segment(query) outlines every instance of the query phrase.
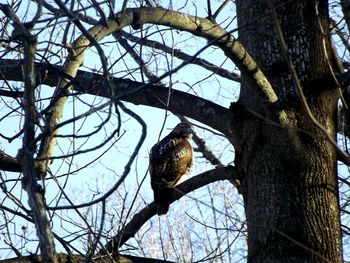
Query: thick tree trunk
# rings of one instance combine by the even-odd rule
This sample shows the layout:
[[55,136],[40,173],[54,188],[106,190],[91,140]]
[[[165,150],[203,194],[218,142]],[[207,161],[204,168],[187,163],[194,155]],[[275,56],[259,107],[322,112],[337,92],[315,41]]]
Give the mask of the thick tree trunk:
[[[336,175],[337,171],[335,148],[314,123],[301,105],[301,99],[284,59],[276,32],[275,27],[267,0],[238,0],[237,5],[239,28],[239,38],[268,77],[278,96],[276,110],[285,110],[288,121],[282,127],[269,112],[263,111],[262,102],[258,100],[254,91],[243,78],[239,106],[233,107],[234,113],[243,122],[239,126],[243,140],[237,147],[236,164],[243,174],[242,185],[248,228],[248,250],[249,262],[342,262],[340,226]],[[294,1],[273,1],[277,12],[291,59],[295,67],[312,113],[321,125],[335,138],[335,116],[338,93],[331,81],[322,87],[316,86],[317,80],[331,75],[328,56],[324,50],[329,44],[329,34],[321,31],[328,32],[328,14],[327,1],[318,4],[313,0]]]

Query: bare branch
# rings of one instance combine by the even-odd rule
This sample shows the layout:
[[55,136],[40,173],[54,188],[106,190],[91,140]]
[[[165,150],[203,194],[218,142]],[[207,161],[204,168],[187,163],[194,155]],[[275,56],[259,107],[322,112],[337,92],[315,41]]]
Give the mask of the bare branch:
[[[219,158],[217,158],[214,154],[206,145],[204,140],[198,136],[196,132],[194,130],[193,133],[193,140],[199,149],[199,150],[208,161],[214,166],[218,168],[221,167],[225,167],[225,165],[221,162]],[[178,114],[178,118],[183,122],[189,122],[189,121],[186,117],[179,115]]]
[[207,0],[207,5],[208,13],[208,17],[211,18],[212,16],[211,4],[210,0]]
[[215,12],[213,16],[214,19],[216,19],[216,18],[219,14],[230,1],[231,0],[225,0]]
[[[85,23],[92,25],[97,25],[98,23],[99,22],[91,17],[90,17],[82,15],[80,12],[73,12],[73,14],[76,18]],[[53,13],[56,18],[62,17],[66,15],[62,9],[57,9],[45,1],[43,1],[43,7],[44,7],[48,10]]]
[[224,78],[235,81],[240,82],[240,78],[239,74],[224,69],[219,67],[203,58],[194,57],[184,52],[179,49],[173,49],[156,41],[144,38],[142,39],[126,32],[122,31],[117,33],[136,44],[144,45],[149,47],[158,49],[163,51],[185,61],[190,61],[190,64],[198,65]]
[[[25,115],[24,125],[23,144],[21,151],[20,158],[23,164],[23,187],[28,194],[28,203],[31,208],[42,255],[46,262],[56,262],[54,242],[52,233],[46,211],[43,191],[38,183],[37,185],[34,164],[34,155],[36,151],[35,146],[33,143],[35,135],[36,112],[34,91],[36,87],[35,70],[35,55],[37,43],[37,39],[31,34],[29,29],[22,24],[20,20],[9,6],[5,5],[0,5],[0,9],[8,15],[9,15],[14,23],[15,32],[14,35],[16,38],[20,39],[23,44],[24,50],[24,56],[23,76],[24,84],[23,107]],[[38,19],[39,17],[40,8],[38,8],[38,12],[34,19]]]
[[[221,48],[230,59],[236,64],[243,74],[245,74],[252,87],[255,87],[258,96],[265,105],[268,106],[277,101],[277,96],[266,77],[258,67],[255,62],[246,51],[241,43],[222,28],[209,20],[181,13],[160,8],[142,8],[140,9],[127,9],[119,15],[118,21],[114,20],[108,20],[108,26],[98,25],[85,32],[78,22],[77,25],[81,31],[85,33],[74,42],[70,55],[67,59],[64,68],[65,73],[74,78],[84,58],[84,54],[93,44],[99,51],[99,47],[96,43],[108,35],[127,26],[139,27],[141,25],[148,23],[169,26],[181,30],[187,31],[197,36],[203,37],[209,39],[209,45],[214,44]],[[67,100],[66,94],[70,92],[71,88],[67,79],[63,78],[60,81],[55,94],[61,94],[60,99],[54,98],[55,104],[48,117],[46,130],[50,131],[60,122],[64,106]],[[36,163],[37,173],[42,177],[44,177],[49,164],[48,159],[52,156],[56,139],[54,135],[58,133],[56,129],[55,132],[46,136],[42,141],[40,148],[39,158],[45,160]],[[170,75],[190,62],[186,62],[172,70],[162,75],[159,80]],[[54,0],[60,7],[65,8],[60,0]],[[66,12],[69,16],[71,14]],[[106,73],[104,68],[104,74]]]
[[23,96],[23,92],[19,91],[12,91],[1,89],[0,90],[0,96],[15,98],[18,98]]
[[[168,109],[175,114],[180,114],[199,121],[221,132],[227,136],[231,136],[232,132],[226,120],[231,117],[228,109],[209,101],[187,93],[176,90],[172,90],[172,99],[168,105]],[[168,88],[160,85],[152,85],[134,81],[128,79],[114,78],[110,78],[114,88],[114,93],[120,95],[120,99],[129,102],[165,109],[169,90]],[[105,83],[101,75],[84,71],[78,71],[75,78],[69,78],[74,90],[80,92],[105,97],[110,97],[105,88]],[[50,86],[56,86],[60,76],[69,77],[63,71],[61,67],[40,63],[36,63],[36,71],[41,74],[37,74],[46,77],[40,80],[42,84]],[[21,61],[15,60],[0,60],[0,71],[4,74],[0,74],[0,80],[5,77],[9,80],[22,80],[21,75],[17,73],[22,72],[21,65]],[[141,87],[145,88],[139,89]]]
[[107,18],[104,12],[100,6],[100,4],[95,1],[97,0],[91,0],[93,4],[93,6],[97,11],[101,19],[101,20],[104,24],[105,26],[107,23]]
[[24,105],[25,117],[22,156],[23,168],[23,188],[27,191],[29,199],[29,204],[32,210],[35,224],[40,245],[41,253],[46,262],[56,262],[54,245],[52,232],[50,226],[46,213],[44,199],[44,195],[40,186],[37,184],[34,166],[34,154],[36,150],[33,146],[32,142],[33,142],[35,135],[35,130],[34,125],[36,122],[35,97],[34,95],[35,87],[34,59],[36,44],[36,39],[27,37],[27,43],[24,42],[24,52],[26,56],[24,67],[25,85],[24,98],[25,100]]
[[[237,179],[238,175],[235,167],[231,166],[226,166],[228,167],[214,169],[203,173],[187,180],[172,190],[171,194],[170,203],[172,203],[177,200],[184,196],[188,193],[193,191],[213,182],[221,180]],[[152,217],[156,214],[156,206],[153,202],[138,213],[134,215],[130,222],[110,241],[106,245],[104,249],[103,249],[98,253],[102,254],[111,253],[114,255],[118,255],[118,248],[135,235],[143,225],[145,223]]]
[[13,157],[8,155],[2,151],[0,151],[0,170],[15,172],[21,172],[22,170],[22,165],[17,159]]
[[348,29],[349,31],[350,29],[350,1],[348,0],[342,0],[340,1],[341,5],[341,6],[344,16]]

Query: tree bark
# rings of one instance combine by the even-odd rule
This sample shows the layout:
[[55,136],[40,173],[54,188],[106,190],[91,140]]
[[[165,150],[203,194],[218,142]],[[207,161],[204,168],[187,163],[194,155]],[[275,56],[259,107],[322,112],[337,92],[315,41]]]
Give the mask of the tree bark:
[[311,0],[295,1],[273,1],[282,31],[288,47],[288,53],[299,78],[305,97],[298,91],[285,59],[275,30],[276,26],[273,20],[271,11],[266,0],[238,0],[237,7],[240,39],[267,77],[274,88],[278,98],[276,109],[286,112],[286,122],[280,123],[271,112],[265,111],[253,88],[242,73],[242,86],[239,102],[231,109],[241,124],[234,127],[243,127],[238,131],[244,140],[236,143],[236,167],[245,174],[241,182],[245,204],[248,229],[248,262],[342,262],[340,226],[337,182],[336,149],[312,120],[307,112],[303,110],[302,103],[303,98],[307,102],[314,117],[335,140],[336,130],[336,108],[339,92],[331,81],[328,88],[321,90],[311,84],[317,80],[331,75],[330,55],[325,51],[330,44],[327,0],[320,2]]

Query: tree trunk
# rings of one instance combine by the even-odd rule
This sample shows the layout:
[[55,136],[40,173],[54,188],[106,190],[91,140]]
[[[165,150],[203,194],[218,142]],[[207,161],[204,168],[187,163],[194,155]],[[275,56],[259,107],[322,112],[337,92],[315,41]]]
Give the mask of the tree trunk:
[[[248,229],[248,262],[342,262],[342,258],[337,181],[336,149],[320,128],[316,126],[302,106],[302,96],[299,94],[283,55],[268,0],[238,0],[237,5],[239,38],[262,70],[268,77],[278,96],[275,110],[284,110],[288,119],[283,125],[261,106],[264,102],[259,101],[253,88],[242,78],[241,94],[239,101],[233,109],[236,118],[241,119],[241,125],[233,123],[234,127],[239,127],[242,140],[236,150],[236,165],[242,172],[242,192],[244,197]],[[329,45],[328,1],[301,0],[299,1],[273,1],[288,49],[289,55],[298,75],[307,102],[313,115],[335,140],[336,133],[335,122],[337,103],[339,93],[332,81],[325,82],[320,80],[331,79],[330,62],[331,55],[324,52]]]

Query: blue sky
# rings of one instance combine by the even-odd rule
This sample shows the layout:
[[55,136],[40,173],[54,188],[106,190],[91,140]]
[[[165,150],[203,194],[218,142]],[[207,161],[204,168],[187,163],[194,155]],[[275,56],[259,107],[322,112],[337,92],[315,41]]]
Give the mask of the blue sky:
[[[169,236],[193,242],[188,244],[187,251],[181,251],[181,244],[177,241],[168,247],[175,247],[179,256],[191,254],[190,245],[198,244],[196,256],[199,257],[199,251],[205,254],[208,248],[201,247],[206,241],[208,246],[216,246],[215,239],[228,244],[238,236],[239,241],[231,248],[233,252],[237,252],[237,262],[245,256],[245,237],[236,229],[244,220],[242,200],[232,185],[226,182],[219,182],[195,192],[175,203],[166,217],[155,217],[141,229],[137,236],[140,243],[131,240],[133,245],[139,249],[148,242],[153,244],[145,254],[149,256],[153,253],[160,257],[164,256],[155,250],[159,247],[159,229],[165,229]],[[120,110],[122,123],[120,134],[109,141],[101,149],[71,157],[54,160],[51,171],[74,204],[80,204],[97,198],[107,191],[120,177],[140,135],[140,125],[129,116]],[[149,150],[159,137],[163,138],[179,121],[177,117],[162,110],[149,107],[125,103],[126,106],[141,116],[147,124],[147,137],[123,185],[109,197],[107,205],[108,217],[106,224],[106,231],[110,227],[110,233],[115,233],[123,222],[118,220],[118,216],[123,213],[122,219],[137,194],[137,201],[131,210],[130,216],[141,209],[153,200],[153,194],[150,187],[147,171]],[[187,66],[178,72],[162,81],[164,85],[200,96],[229,108],[230,103],[238,98],[239,88],[237,83],[211,74],[211,72],[197,66]],[[69,138],[59,138],[54,156],[66,155],[79,150],[85,150],[100,144],[114,131],[118,123],[118,119],[113,108],[111,119],[99,132],[87,138],[75,139]],[[113,37],[107,37],[100,43],[110,64],[119,61],[112,69],[113,76],[142,81],[137,65],[127,54],[121,62],[120,57],[125,51],[116,45]],[[206,40],[193,37],[192,35],[176,30],[164,31],[163,27],[144,27],[142,35],[160,31],[152,37],[158,41],[162,41],[189,54],[193,54],[207,44]],[[54,55],[47,57],[52,63],[62,63],[68,52],[52,42],[60,42],[65,24],[63,23],[51,24],[46,28],[40,25],[39,49],[49,47]],[[196,131],[224,164],[232,164],[234,157],[234,149],[224,137],[218,136],[212,128],[202,129],[200,124],[194,121]],[[53,228],[55,232],[70,239],[80,234],[70,232],[87,230],[84,220],[71,210],[67,212],[58,210],[53,219]],[[137,46],[136,51],[140,53],[145,61],[152,61],[149,66],[158,77],[167,70],[175,67],[182,62],[171,56],[160,53],[151,53],[149,48]],[[107,118],[108,108],[105,110],[62,128],[60,134],[71,135],[80,135],[92,131]],[[69,100],[65,109],[63,120],[69,119],[105,102],[105,99],[88,95],[81,95]],[[23,235],[29,238],[35,238],[34,226],[25,222],[17,217],[10,225],[13,241],[19,246],[23,245],[22,252],[35,250],[36,242],[24,241]],[[235,66],[216,48],[208,48],[199,56],[228,70],[235,71]],[[51,206],[68,204],[64,197],[59,198],[61,191],[54,179],[45,182],[47,203]],[[23,118],[16,112],[9,117],[1,121],[0,132],[9,136],[19,130],[23,123]],[[101,64],[96,51],[92,49],[85,55],[83,70],[101,72]],[[101,208],[95,205],[91,210],[85,209],[79,210],[91,225],[99,225]],[[196,158],[190,177],[213,168],[200,154],[196,153]],[[218,18],[232,29],[236,24],[231,24],[234,14],[234,4],[230,3]],[[21,138],[12,142],[0,141],[0,147],[14,157],[21,146]],[[19,182],[8,183],[8,188],[13,187],[12,193],[27,207],[27,198]],[[19,10],[20,16],[27,20],[33,15],[35,4],[31,1],[27,4],[23,4]],[[205,16],[205,6],[189,4],[180,11]],[[18,103],[11,100],[2,100],[0,103],[1,117],[8,109],[17,107]],[[41,98],[49,98],[54,89],[43,85],[39,90]],[[228,229],[216,232],[203,226],[217,222],[219,228]],[[5,179],[17,179],[19,174],[3,173]],[[84,240],[78,238],[74,244],[84,251]],[[0,259],[13,255],[7,250],[0,250]],[[209,208],[214,204],[223,214],[217,213]],[[43,108],[49,101],[40,101],[37,106]],[[14,207],[14,203],[7,198],[4,204]],[[213,1],[213,11],[219,6],[220,1]],[[14,87],[23,88],[21,83],[11,83]],[[3,238],[0,242],[0,249],[5,247]],[[230,212],[230,217],[225,217],[226,210]],[[28,17],[24,15],[29,5]],[[26,231],[21,230],[23,225],[27,227]],[[177,5],[182,5],[182,1],[176,1]],[[62,249],[56,241],[58,250]],[[91,10],[90,15],[97,16]],[[60,33],[51,35],[52,31]],[[195,220],[204,223],[199,225]],[[17,55],[13,52],[9,57]]]

